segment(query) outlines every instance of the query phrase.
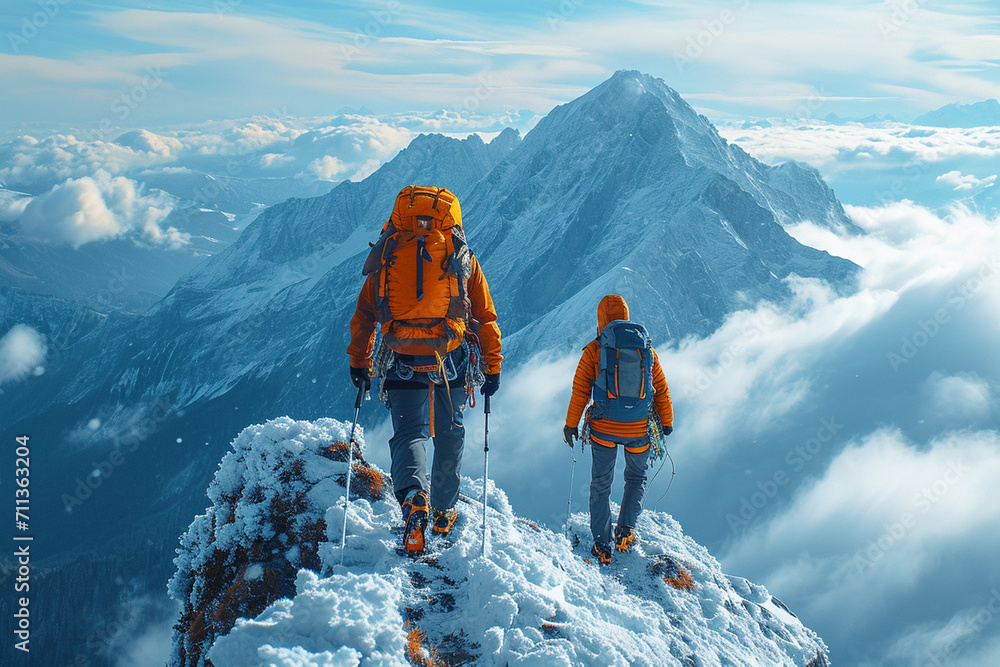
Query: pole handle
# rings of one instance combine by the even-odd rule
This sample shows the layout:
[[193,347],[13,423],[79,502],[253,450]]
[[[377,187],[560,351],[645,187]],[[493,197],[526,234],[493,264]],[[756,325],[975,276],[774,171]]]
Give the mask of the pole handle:
[[365,389],[365,383],[362,383],[359,385],[357,397],[355,403],[355,409],[359,411],[362,406],[363,402],[363,397]]

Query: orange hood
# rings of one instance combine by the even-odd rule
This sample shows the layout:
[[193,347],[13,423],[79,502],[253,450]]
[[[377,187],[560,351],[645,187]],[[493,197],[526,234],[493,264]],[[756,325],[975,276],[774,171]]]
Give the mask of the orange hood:
[[603,297],[598,306],[598,336],[602,332],[605,326],[612,321],[617,320],[629,320],[629,309],[628,305],[622,296],[614,294]]

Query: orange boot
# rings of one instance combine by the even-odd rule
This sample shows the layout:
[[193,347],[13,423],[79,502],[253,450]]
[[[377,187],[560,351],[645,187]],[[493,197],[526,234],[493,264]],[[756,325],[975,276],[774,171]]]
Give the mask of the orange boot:
[[615,546],[618,551],[627,552],[634,541],[635,537],[632,528],[627,526],[623,527],[616,527],[615,534]]
[[424,551],[424,532],[427,526],[429,510],[429,501],[426,491],[418,490],[409,494],[402,504],[402,512],[405,525],[403,539],[407,555],[418,556]]
[[610,545],[595,543],[592,548],[591,553],[598,561],[602,565],[607,565],[611,563],[612,557],[612,550]]
[[432,529],[435,534],[447,535],[452,528],[457,518],[457,514],[456,509],[452,508],[447,510],[443,510],[433,509],[433,525]]

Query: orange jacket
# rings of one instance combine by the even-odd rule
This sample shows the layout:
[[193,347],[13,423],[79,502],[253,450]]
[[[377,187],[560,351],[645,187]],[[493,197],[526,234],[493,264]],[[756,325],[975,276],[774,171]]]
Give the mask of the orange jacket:
[[[471,315],[480,325],[479,336],[487,373],[500,373],[503,357],[501,350],[501,333],[496,322],[497,314],[489,290],[488,285],[477,258],[473,256],[471,262],[471,274],[468,281],[468,297],[471,303]],[[369,368],[374,344],[376,323],[374,274],[369,274],[359,295],[355,312],[351,320],[351,341],[347,351],[353,368]]]
[[[584,349],[574,377],[572,394],[566,418],[566,425],[573,428],[578,425],[591,396],[593,385],[599,373],[600,347],[599,340],[595,338]],[[653,359],[654,408],[663,426],[672,426],[673,412],[668,386],[657,356],[654,349]],[[618,422],[611,420],[594,419],[590,424],[591,430],[603,434],[628,438],[638,438],[645,437],[647,433],[647,421],[629,422]],[[611,321],[622,319],[629,320],[629,309],[624,299],[618,295],[607,295],[601,301],[598,307],[598,334]],[[593,441],[606,446],[615,446],[613,442],[592,437]],[[638,452],[645,451],[647,446],[627,450]]]

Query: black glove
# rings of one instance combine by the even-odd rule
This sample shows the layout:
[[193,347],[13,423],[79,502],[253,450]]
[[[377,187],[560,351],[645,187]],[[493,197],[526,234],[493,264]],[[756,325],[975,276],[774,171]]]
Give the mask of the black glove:
[[662,428],[662,432],[664,436],[668,436],[672,433],[673,429],[672,426],[665,426]]
[[360,388],[363,386],[365,391],[369,390],[371,383],[368,368],[359,368],[351,367],[350,372],[351,380],[356,388]]
[[499,389],[500,383],[500,373],[486,374],[484,383],[481,388],[481,392],[484,396],[491,397]]
[[579,433],[577,427],[565,426],[563,430],[564,441],[572,448],[574,445],[574,440],[579,438]]

